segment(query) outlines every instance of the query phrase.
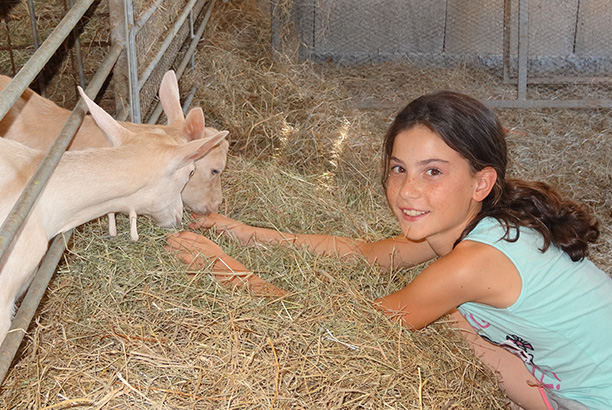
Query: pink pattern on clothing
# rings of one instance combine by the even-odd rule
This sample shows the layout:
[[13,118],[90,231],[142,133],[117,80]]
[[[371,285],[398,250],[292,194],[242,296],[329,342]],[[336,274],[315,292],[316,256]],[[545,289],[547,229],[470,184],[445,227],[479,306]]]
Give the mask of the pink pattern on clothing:
[[[480,327],[480,328],[485,329],[489,327],[490,325],[491,324],[485,321],[479,322],[470,312],[470,317],[474,323]],[[476,328],[475,330],[477,330]],[[466,319],[467,321],[467,318]]]
[[[509,351],[518,357],[531,369],[531,373],[535,379],[539,381],[540,385],[551,390],[561,390],[561,381],[557,375],[552,371],[548,373],[537,366],[533,361],[533,355],[527,351],[534,350],[533,346],[526,340],[514,335],[507,335],[503,342],[494,341],[487,337],[482,330],[491,326],[491,323],[484,320],[476,318],[473,313],[469,313],[469,317],[463,316],[479,335],[488,341]],[[555,378],[560,383],[544,383],[544,377]]]

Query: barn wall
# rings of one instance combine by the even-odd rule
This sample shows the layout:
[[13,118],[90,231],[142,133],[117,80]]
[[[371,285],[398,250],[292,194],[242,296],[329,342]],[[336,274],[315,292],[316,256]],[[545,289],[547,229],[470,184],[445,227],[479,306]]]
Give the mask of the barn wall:
[[[502,67],[504,38],[504,0],[432,0],[425,2],[417,0],[296,0],[291,13],[296,29],[300,35],[300,57],[321,61],[333,61],[343,64],[381,62],[402,58],[417,63],[454,64],[460,60],[493,67]],[[556,74],[579,71],[588,74],[601,74],[609,71],[612,45],[612,25],[608,24],[612,17],[612,4],[602,0],[529,0],[528,8],[529,28],[529,69]],[[509,35],[511,60],[516,64],[518,45],[519,0],[513,0],[508,2],[510,11]]]

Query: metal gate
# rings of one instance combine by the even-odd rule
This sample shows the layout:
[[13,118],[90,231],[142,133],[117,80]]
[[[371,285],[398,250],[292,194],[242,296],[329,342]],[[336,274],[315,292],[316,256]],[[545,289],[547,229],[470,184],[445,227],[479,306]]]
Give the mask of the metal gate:
[[[59,48],[69,39],[76,63],[75,76],[91,98],[96,97],[111,74],[115,106],[115,119],[136,122],[156,123],[162,112],[161,106],[155,100],[158,86],[163,75],[168,69],[174,69],[178,79],[188,69],[199,41],[202,37],[216,0],[155,0],[151,1],[125,0],[110,0],[99,2],[92,0],[71,1],[70,7],[61,20],[42,43],[38,43],[39,32],[36,15],[38,4],[31,0],[27,4],[32,36],[31,53],[16,71],[16,54],[28,51],[23,47],[19,48],[12,41],[10,18],[8,14],[2,15],[6,31],[0,52],[7,53],[16,72],[11,83],[0,94],[0,120],[4,117],[25,89],[39,76]],[[53,144],[0,229],[0,261],[6,255],[12,241],[80,125],[86,112],[86,105],[80,100]],[[54,238],[13,320],[10,330],[0,348],[0,383],[4,379],[60,259],[71,231]],[[91,76],[86,84],[86,73],[81,52],[80,32],[87,29],[88,15],[101,4],[108,9],[102,12],[106,18],[106,29],[110,39],[107,45],[99,47],[105,56],[98,65],[91,70]],[[185,99],[185,110],[195,91],[193,87]]]

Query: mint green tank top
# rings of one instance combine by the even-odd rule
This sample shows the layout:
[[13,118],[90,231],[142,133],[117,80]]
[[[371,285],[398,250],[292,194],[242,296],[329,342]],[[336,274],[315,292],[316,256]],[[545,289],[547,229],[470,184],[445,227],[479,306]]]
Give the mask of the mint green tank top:
[[[591,410],[612,410],[612,279],[589,260],[575,262],[564,252],[552,244],[544,254],[539,250],[543,244],[543,238],[537,231],[527,228],[520,228],[519,239],[515,242],[503,240],[505,229],[494,218],[484,218],[465,239],[483,243],[494,247],[504,253],[513,263],[519,272],[522,282],[522,289],[516,302],[507,308],[501,309],[482,304],[469,302],[459,306],[458,310],[481,336],[490,342],[505,348],[521,358],[530,372],[542,385],[561,397],[580,402]],[[511,229],[509,238],[514,238],[516,231]]]

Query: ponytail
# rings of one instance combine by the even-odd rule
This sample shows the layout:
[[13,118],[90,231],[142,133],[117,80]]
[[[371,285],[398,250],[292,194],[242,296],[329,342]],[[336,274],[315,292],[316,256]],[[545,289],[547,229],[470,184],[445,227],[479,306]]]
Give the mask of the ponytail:
[[588,245],[595,242],[599,235],[598,223],[585,205],[565,198],[554,188],[543,182],[514,179],[507,179],[503,185],[503,192],[496,204],[488,207],[483,202],[483,208],[478,216],[468,226],[461,236],[460,241],[485,217],[494,217],[507,229],[503,239],[513,242],[519,239],[519,227],[533,228],[543,236],[544,243],[540,251],[544,252],[553,244],[568,254],[573,261],[579,261],[588,256]]

